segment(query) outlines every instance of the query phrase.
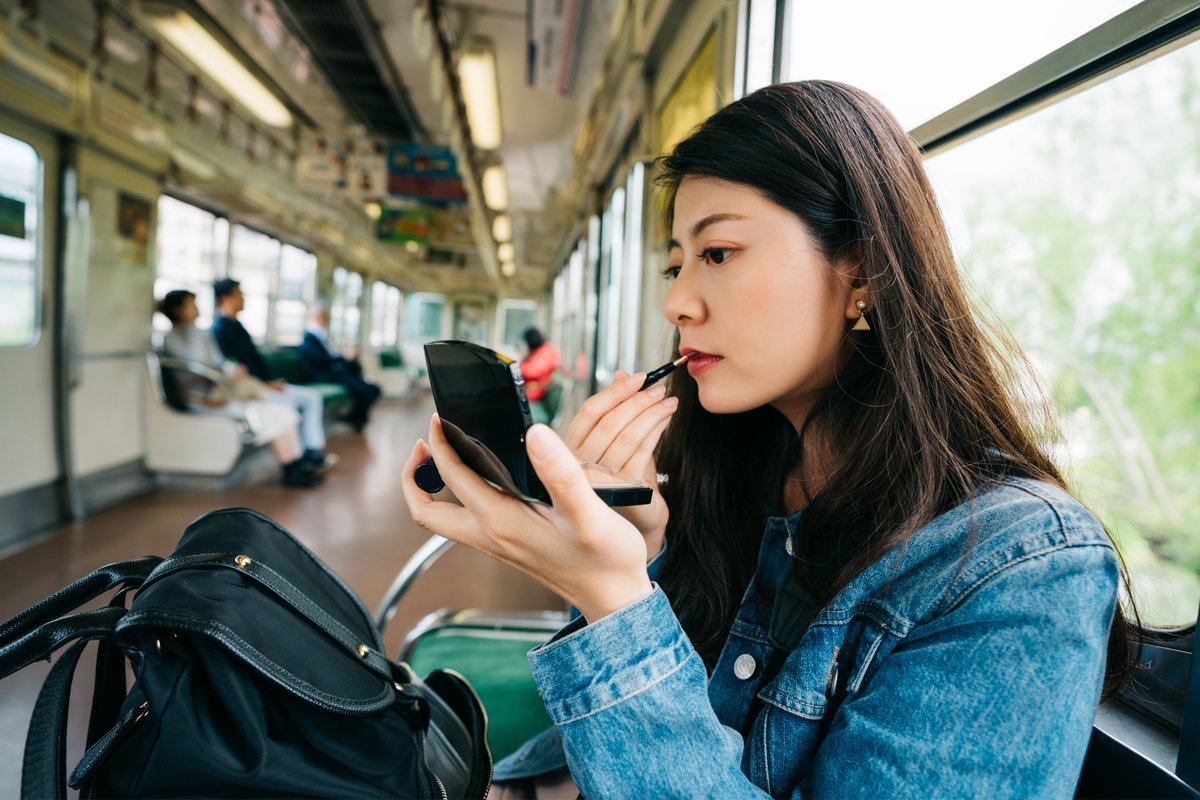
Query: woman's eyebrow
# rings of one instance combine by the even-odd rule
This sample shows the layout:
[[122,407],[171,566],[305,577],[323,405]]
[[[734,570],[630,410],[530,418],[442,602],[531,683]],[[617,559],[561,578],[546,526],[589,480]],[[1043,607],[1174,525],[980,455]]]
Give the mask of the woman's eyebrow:
[[[746,219],[747,216],[728,212],[719,212],[707,216],[699,220],[691,226],[689,233],[690,237],[694,239],[706,228],[719,222]],[[676,239],[670,239],[667,243],[667,251],[682,246]]]

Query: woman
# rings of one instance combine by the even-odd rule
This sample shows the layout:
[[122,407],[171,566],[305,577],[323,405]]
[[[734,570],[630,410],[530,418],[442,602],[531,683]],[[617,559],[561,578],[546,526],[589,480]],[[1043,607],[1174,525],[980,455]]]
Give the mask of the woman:
[[546,401],[549,384],[560,363],[560,353],[557,347],[546,340],[538,328],[530,327],[521,334],[528,352],[520,362],[520,370],[525,383],[525,390],[535,422],[550,423],[556,410],[549,408]]
[[[1111,692],[1128,668],[1127,625],[1116,604],[1119,562],[1103,526],[1064,490],[1062,477],[1037,444],[1047,429],[1025,419],[994,337],[973,318],[918,151],[894,118],[869,95],[840,83],[808,82],[767,87],[717,112],[661,162],[670,201],[669,292],[663,307],[690,362],[672,375],[669,398],[638,391],[641,375],[625,376],[586,402],[561,441],[544,426],[528,430],[527,450],[555,506],[529,506],[502,495],[460,464],[434,419],[428,445],[418,441],[405,471],[404,490],[417,523],[523,569],[572,603],[583,615],[529,658],[556,730],[497,765],[498,779],[536,774],[562,752],[584,796],[1068,796],[1075,786],[1102,688]],[[580,477],[576,457],[647,477],[667,475],[651,505],[612,511],[597,500]],[[430,453],[462,506],[434,500],[414,486],[412,471]]]
[[[229,366],[227,373],[233,388],[231,397],[219,385],[199,375],[178,370],[171,371],[188,406],[198,411],[225,410],[237,403],[246,417],[254,422],[255,444],[268,444],[282,469],[282,484],[291,487],[312,487],[324,480],[311,462],[303,457],[297,430],[299,416],[293,409],[265,401],[267,388],[247,373],[243,364]],[[194,325],[199,315],[193,292],[185,290],[172,290],[158,303],[157,310],[171,322],[173,328],[164,336],[163,349],[168,356],[188,360],[211,369],[222,371],[224,360],[210,332]]]

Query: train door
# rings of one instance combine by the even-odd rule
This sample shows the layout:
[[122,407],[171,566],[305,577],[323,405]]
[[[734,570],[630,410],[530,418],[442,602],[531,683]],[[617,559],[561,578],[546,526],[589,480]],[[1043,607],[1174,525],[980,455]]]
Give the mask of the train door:
[[88,203],[89,219],[80,223],[89,233],[84,257],[66,259],[64,273],[65,310],[72,334],[67,341],[69,454],[72,474],[77,477],[76,512],[86,514],[153,486],[144,466],[145,444],[144,424],[147,381],[146,354],[150,341],[155,278],[154,245],[157,200],[162,184],[153,174],[87,145],[77,151],[80,194]]
[[56,284],[53,278],[56,260],[59,156],[53,133],[0,112],[0,406],[5,412],[0,418],[0,547],[10,545],[32,531],[61,522],[65,515],[59,489],[63,474],[56,434],[55,325]]

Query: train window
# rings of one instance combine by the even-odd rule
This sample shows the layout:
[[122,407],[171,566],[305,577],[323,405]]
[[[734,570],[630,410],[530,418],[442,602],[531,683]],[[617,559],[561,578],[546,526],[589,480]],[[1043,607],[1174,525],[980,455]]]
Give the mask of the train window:
[[626,180],[625,223],[625,248],[622,281],[622,308],[626,310],[627,317],[621,324],[619,367],[631,372],[638,370],[637,349],[641,331],[641,306],[644,202],[646,174],[645,163],[635,162],[631,167]]
[[502,344],[502,352],[512,355],[517,353],[524,342],[522,335],[525,330],[534,325],[537,305],[534,301],[527,300],[505,299],[498,304],[497,314],[500,325],[500,340]]
[[239,319],[254,339],[261,343],[266,342],[269,337],[273,285],[278,273],[281,245],[279,241],[265,234],[236,224],[232,230],[230,254],[230,275],[239,282],[246,305]]
[[385,348],[394,346],[398,343],[399,331],[400,311],[402,303],[402,290],[377,280],[372,286],[371,293],[370,342],[373,348]]
[[442,338],[443,317],[445,306],[444,296],[428,293],[415,293],[408,296],[405,311],[406,328],[404,341],[422,343]]
[[317,260],[314,254],[290,245],[282,245],[279,264],[278,291],[274,301],[274,343],[281,345],[297,345],[303,340],[306,313],[309,305],[315,298]]
[[31,345],[38,339],[41,322],[39,308],[40,257],[38,243],[41,196],[40,178],[41,168],[40,160],[32,145],[0,133],[0,347],[19,347]]
[[336,267],[333,274],[334,289],[330,312],[331,319],[330,333],[335,342],[348,346],[357,346],[361,340],[361,303],[363,292],[363,279],[361,275],[341,267]]
[[[185,289],[194,292],[199,313],[198,324],[205,328],[211,324],[214,311],[213,282],[224,273],[224,259],[227,249],[228,225],[212,213],[163,194],[158,201],[158,226],[156,240],[156,270],[154,288],[155,296],[160,298],[170,290]],[[157,314],[153,325],[158,332],[165,332],[170,326],[166,319]]]
[[776,0],[743,0],[748,7],[748,22],[746,30],[745,59],[745,93],[750,93],[775,81],[776,17],[779,6]]
[[792,2],[784,76],[788,80],[823,78],[839,80],[860,87],[880,99],[911,130],[1134,5],[1139,0],[1081,0],[1050,2],[1043,0],[1010,0],[1004,3],[965,3],[960,0],[923,0],[901,3],[882,3],[875,0],[851,0],[835,3]]
[[619,354],[618,349],[621,320],[621,294],[624,245],[625,191],[623,187],[618,186],[610,195],[609,203],[604,212],[600,235],[599,319],[601,324],[596,361],[596,379],[601,384],[607,384],[618,367]]
[[1026,350],[1059,409],[1064,441],[1051,443],[1070,467],[1069,479],[1118,540],[1131,574],[1132,590],[1145,623],[1172,626],[1193,622],[1200,593],[1200,489],[1195,480],[1195,449],[1200,437],[1200,403],[1194,386],[1200,362],[1200,262],[1198,258],[1200,183],[1200,105],[1200,45],[1193,44],[929,159],[928,168],[961,262],[977,289]]

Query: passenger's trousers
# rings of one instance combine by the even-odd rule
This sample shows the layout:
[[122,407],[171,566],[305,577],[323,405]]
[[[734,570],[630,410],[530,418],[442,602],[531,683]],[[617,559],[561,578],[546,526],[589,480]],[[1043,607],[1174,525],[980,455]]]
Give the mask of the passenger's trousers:
[[280,391],[271,390],[267,399],[271,402],[290,407],[299,412],[301,418],[299,429],[301,443],[304,450],[324,450],[326,442],[323,417],[323,401],[320,393],[307,387],[288,384]]

